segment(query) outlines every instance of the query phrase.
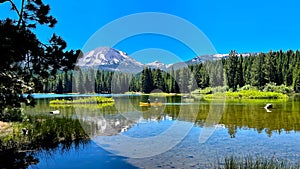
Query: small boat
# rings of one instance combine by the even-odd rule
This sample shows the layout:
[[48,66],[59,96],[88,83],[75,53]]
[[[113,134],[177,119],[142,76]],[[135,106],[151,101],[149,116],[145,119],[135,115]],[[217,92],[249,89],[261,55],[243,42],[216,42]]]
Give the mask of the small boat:
[[164,104],[161,102],[149,102],[151,103],[145,102],[140,102],[140,106],[161,106]]

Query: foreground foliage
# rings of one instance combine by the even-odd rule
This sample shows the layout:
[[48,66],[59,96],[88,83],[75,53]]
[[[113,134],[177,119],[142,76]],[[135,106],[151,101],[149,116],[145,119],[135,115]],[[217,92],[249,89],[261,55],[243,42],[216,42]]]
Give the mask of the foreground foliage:
[[[0,120],[5,121],[19,121],[23,119],[20,111],[14,110],[21,107],[22,101],[28,105],[34,105],[33,97],[23,98],[22,94],[35,92],[41,90],[44,82],[54,78],[58,71],[66,71],[74,68],[74,64],[81,51],[66,50],[67,44],[62,38],[54,34],[50,37],[48,42],[42,42],[34,32],[34,29],[39,26],[54,27],[57,21],[53,16],[49,14],[50,10],[50,6],[44,3],[40,0],[22,0],[22,3],[17,3],[13,0],[0,0],[0,5],[7,3],[11,5],[11,9],[15,14],[16,18],[11,17],[0,21],[0,51],[1,55],[0,62]],[[7,112],[13,112],[14,114],[11,119]]]
[[72,119],[66,116],[60,117],[51,116],[47,115],[43,115],[39,116],[29,116],[25,122],[19,122],[7,123],[5,127],[5,132],[0,131],[0,168],[26,168],[32,164],[35,164],[39,162],[39,160],[35,158],[36,154],[43,152],[47,154],[47,155],[51,155],[51,151],[55,151],[59,148],[62,152],[69,149],[74,145],[77,147],[81,144],[85,144],[89,141],[89,137],[85,133],[81,126],[81,124],[78,119]]

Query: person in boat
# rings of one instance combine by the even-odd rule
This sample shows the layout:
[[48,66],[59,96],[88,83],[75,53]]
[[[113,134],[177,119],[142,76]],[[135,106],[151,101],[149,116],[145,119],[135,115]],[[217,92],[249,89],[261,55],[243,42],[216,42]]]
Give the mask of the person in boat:
[[155,98],[155,103],[158,103],[158,98]]
[[150,104],[151,102],[150,98],[149,100],[148,98],[147,103]]

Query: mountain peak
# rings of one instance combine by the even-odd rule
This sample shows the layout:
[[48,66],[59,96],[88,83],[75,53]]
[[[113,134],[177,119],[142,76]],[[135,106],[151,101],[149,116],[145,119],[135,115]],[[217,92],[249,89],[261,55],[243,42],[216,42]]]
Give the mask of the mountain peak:
[[81,67],[91,67],[96,68],[102,70],[117,71],[135,73],[139,72],[145,67],[156,69],[167,70],[171,67],[179,68],[183,65],[188,65],[195,64],[203,62],[210,60],[217,60],[228,56],[228,54],[218,54],[202,55],[194,58],[185,62],[181,62],[172,64],[165,64],[157,60],[150,63],[144,64],[141,63],[132,58],[122,51],[108,47],[99,47],[86,53],[83,57],[79,59],[77,65]]
[[156,69],[166,70],[168,67],[169,66],[157,60],[150,63],[147,63],[145,66]]
[[138,62],[132,58],[128,56],[125,52],[121,51],[108,47],[99,47],[95,49],[86,53],[83,57],[79,59],[77,65],[83,67],[98,67],[98,69],[102,69],[116,71],[126,71],[124,72],[138,71],[142,69],[143,65],[142,63]]
[[162,64],[165,64],[157,60],[146,64],[147,65]]

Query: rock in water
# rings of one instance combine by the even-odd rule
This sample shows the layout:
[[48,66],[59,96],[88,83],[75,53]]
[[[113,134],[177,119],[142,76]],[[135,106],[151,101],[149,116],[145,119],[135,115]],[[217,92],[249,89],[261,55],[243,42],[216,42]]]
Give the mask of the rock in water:
[[267,103],[265,107],[263,108],[268,109],[272,108],[272,104],[268,103],[268,105]]

